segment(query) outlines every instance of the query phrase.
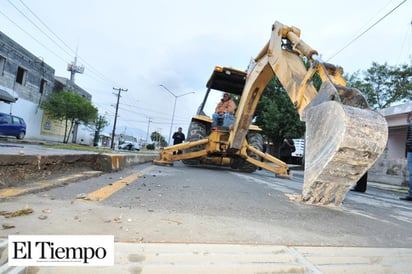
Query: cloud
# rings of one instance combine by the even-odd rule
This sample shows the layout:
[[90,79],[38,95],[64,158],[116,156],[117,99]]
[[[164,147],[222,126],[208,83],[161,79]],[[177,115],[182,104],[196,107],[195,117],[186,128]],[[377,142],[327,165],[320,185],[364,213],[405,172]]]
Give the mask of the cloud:
[[[1,30],[56,69],[56,75],[70,77],[65,66],[74,59],[74,53],[78,47],[79,63],[85,65],[85,74],[76,76],[76,83],[93,95],[93,103],[113,122],[116,98],[112,87],[127,88],[120,100],[119,125],[146,130],[150,118],[152,128],[162,128],[162,132],[169,132],[174,98],[158,85],[164,84],[177,95],[192,91],[197,93],[178,98],[175,116],[176,126],[180,125],[187,129],[191,118],[202,101],[206,83],[215,65],[246,69],[250,57],[255,57],[270,38],[271,26],[275,20],[301,28],[301,38],[328,59],[342,48],[351,40],[402,1],[377,0],[372,6],[369,2],[351,0],[332,3],[324,0],[283,2],[268,0],[255,1],[237,0],[221,1],[217,0],[201,1],[180,0],[172,1],[165,0],[139,1],[126,0],[110,1],[89,0],[85,1],[22,0],[13,2],[17,9],[7,1],[1,1],[1,11],[14,21],[12,22],[0,13]],[[329,61],[344,67],[347,73],[368,68],[373,61],[392,64],[408,62],[412,44],[410,19],[411,2],[407,2],[392,14]],[[67,54],[54,44],[62,44],[57,38],[53,44],[43,33],[49,31],[32,16],[30,9],[71,48]],[[41,31],[28,21],[27,16],[37,23]],[[29,34],[47,46],[39,45]]]

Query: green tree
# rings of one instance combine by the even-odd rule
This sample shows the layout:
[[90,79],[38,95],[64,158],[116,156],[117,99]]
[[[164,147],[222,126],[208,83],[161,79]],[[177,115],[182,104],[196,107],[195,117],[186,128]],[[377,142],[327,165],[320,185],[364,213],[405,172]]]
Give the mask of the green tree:
[[103,129],[110,124],[108,120],[107,120],[105,116],[100,115],[98,116],[97,116],[95,120],[92,122],[91,127],[94,131],[95,132],[93,144],[95,145],[93,146],[97,146],[98,140],[99,142],[99,137],[100,133],[102,130]]
[[[293,105],[287,93],[276,76],[269,82],[266,88],[259,103],[255,112],[256,122],[262,129],[262,134],[266,136],[268,140],[274,144],[275,150],[279,147],[284,138],[290,138],[303,137],[305,130],[305,123],[300,120],[299,114]],[[322,83],[322,80],[317,72],[312,79],[312,83],[318,91]],[[302,59],[307,70],[312,64],[305,58]]]
[[168,145],[166,140],[165,139],[159,132],[155,131],[151,133],[150,137],[152,141],[152,142],[156,142],[157,143],[162,147],[166,147]]
[[262,129],[262,134],[266,136],[269,141],[273,142],[276,149],[279,146],[284,138],[302,137],[305,131],[305,126],[304,122],[300,121],[299,115],[292,103],[289,97],[277,78],[275,77],[267,86],[264,92],[255,112],[256,122]]
[[42,102],[41,107],[43,109],[54,119],[65,122],[65,131],[63,141],[63,143],[68,143],[69,137],[75,122],[80,122],[86,125],[90,124],[94,120],[96,119],[98,111],[88,100],[81,96],[77,94],[73,93],[69,91],[62,91],[57,93],[53,93],[48,96],[45,101]]
[[412,100],[412,66],[406,64],[395,66],[388,66],[387,63],[381,65],[373,61],[372,67],[363,72],[357,72],[348,76],[348,83],[350,86],[358,88],[365,96],[369,104],[372,109],[382,109],[390,106],[394,103],[405,102]]

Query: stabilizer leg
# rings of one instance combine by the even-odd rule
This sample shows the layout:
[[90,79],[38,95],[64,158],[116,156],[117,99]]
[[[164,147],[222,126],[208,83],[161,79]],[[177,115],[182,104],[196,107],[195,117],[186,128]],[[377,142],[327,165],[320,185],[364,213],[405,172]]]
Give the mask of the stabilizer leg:
[[159,150],[159,158],[158,160],[154,160],[153,163],[157,165],[169,166],[173,166],[173,162],[175,161],[194,158],[203,156],[207,154],[206,150],[201,150],[201,151],[179,154],[173,154],[173,152],[180,150],[185,150],[194,147],[206,144],[210,141],[206,138],[197,141],[184,143],[163,148]]

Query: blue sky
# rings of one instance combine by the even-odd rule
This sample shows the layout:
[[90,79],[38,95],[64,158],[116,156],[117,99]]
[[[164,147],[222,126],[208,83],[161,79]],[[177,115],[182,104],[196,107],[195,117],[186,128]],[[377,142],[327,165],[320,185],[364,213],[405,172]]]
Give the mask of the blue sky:
[[[56,69],[56,75],[70,78],[66,68],[77,52],[79,65],[85,65],[85,73],[76,75],[76,83],[93,95],[92,102],[107,119],[113,122],[116,98],[113,87],[127,88],[120,100],[118,127],[126,131],[131,128],[147,129],[150,120],[150,132],[158,130],[164,135],[169,135],[174,97],[158,85],[163,84],[177,95],[193,92],[178,99],[173,129],[182,126],[184,133],[203,98],[206,83],[215,65],[227,66],[245,70],[251,57],[255,57],[270,38],[271,25],[276,21],[301,28],[301,38],[319,52],[324,60],[341,66],[349,73],[369,68],[373,61],[394,65],[409,63],[412,52],[412,4],[410,0],[342,1],[316,0],[312,1],[238,0],[211,0],[205,1],[183,0],[154,0],[150,1],[130,0],[81,0],[64,1],[54,0],[1,0],[0,5],[0,30]],[[365,31],[381,19],[371,30]],[[399,4],[396,10],[384,17]]]

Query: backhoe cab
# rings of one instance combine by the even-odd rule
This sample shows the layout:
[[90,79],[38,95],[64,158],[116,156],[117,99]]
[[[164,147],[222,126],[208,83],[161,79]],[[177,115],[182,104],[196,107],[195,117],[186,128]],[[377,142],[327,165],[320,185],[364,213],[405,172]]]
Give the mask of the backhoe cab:
[[[273,172],[282,177],[290,177],[289,173],[288,166],[283,162],[267,153],[262,153],[263,142],[259,127],[255,125],[249,125],[247,134],[240,149],[231,150],[228,141],[233,131],[234,120],[224,120],[222,116],[218,121],[217,127],[212,129],[212,123],[211,114],[207,116],[205,108],[209,106],[209,112],[213,112],[216,105],[213,99],[218,98],[225,92],[229,93],[233,97],[242,97],[247,75],[246,72],[230,68],[222,67],[215,67],[206,85],[207,89],[204,99],[199,107],[196,115],[192,118],[185,143],[172,146],[161,149],[160,154],[160,159],[154,161],[155,164],[166,165],[172,165],[174,161],[180,160],[187,165],[198,165],[205,164],[210,165],[227,166],[243,172],[253,172],[259,167],[264,168]],[[236,109],[235,117],[242,116],[246,114],[241,108]],[[183,150],[183,154],[172,154],[178,150]],[[262,157],[266,162],[261,161]],[[253,115],[252,112],[247,115]]]

